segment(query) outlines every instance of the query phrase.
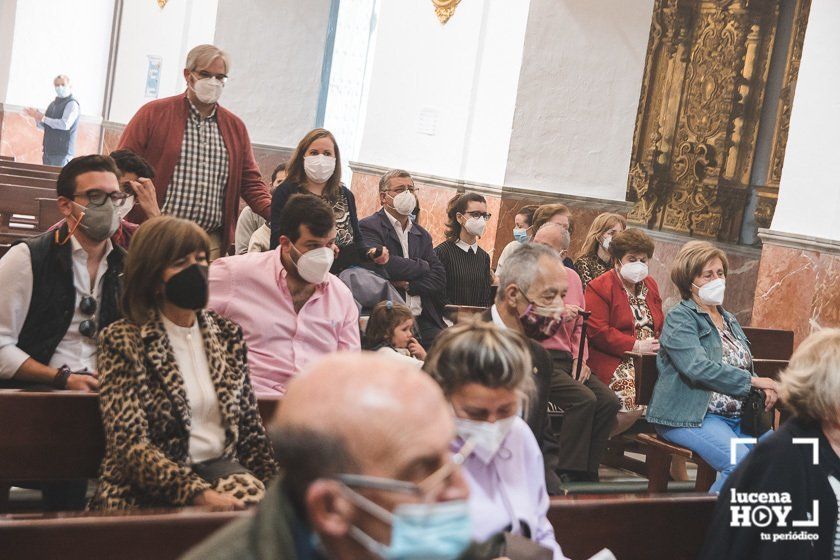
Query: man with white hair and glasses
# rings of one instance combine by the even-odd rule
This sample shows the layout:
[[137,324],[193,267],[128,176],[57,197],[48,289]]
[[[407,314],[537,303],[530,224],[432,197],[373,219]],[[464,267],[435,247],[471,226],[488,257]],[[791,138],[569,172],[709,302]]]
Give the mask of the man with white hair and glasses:
[[[241,196],[256,213],[267,220],[270,215],[271,198],[268,188],[263,182],[253,154],[247,129],[241,119],[218,104],[230,71],[230,59],[226,53],[214,45],[199,45],[189,52],[183,74],[186,85],[185,93],[153,101],[141,107],[128,124],[121,138],[119,149],[128,149],[145,158],[157,172],[155,184],[159,203],[163,213],[193,221],[207,231],[211,240],[211,261],[225,254],[233,241]],[[137,223],[143,221],[145,217],[132,211],[127,220]]]

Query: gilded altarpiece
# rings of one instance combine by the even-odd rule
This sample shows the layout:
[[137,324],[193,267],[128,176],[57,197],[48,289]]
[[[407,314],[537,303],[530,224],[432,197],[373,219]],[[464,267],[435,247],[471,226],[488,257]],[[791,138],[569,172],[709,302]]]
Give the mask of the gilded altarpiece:
[[769,66],[779,15],[779,0],[657,0],[654,9],[628,181],[627,199],[636,204],[628,217],[630,221],[650,228],[737,243],[750,192],[750,179]]

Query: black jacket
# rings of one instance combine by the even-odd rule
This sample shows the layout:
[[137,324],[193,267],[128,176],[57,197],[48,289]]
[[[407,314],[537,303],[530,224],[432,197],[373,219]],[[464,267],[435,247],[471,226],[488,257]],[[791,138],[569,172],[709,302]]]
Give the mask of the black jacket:
[[397,281],[408,281],[408,294],[421,296],[422,309],[422,317],[442,330],[446,327],[436,303],[436,298],[446,289],[446,273],[433,248],[431,235],[419,225],[413,224],[409,232],[408,255],[404,255],[400,241],[383,208],[376,213],[361,220],[359,226],[367,246],[386,246],[390,254],[389,261],[385,266],[389,279]]
[[[828,481],[829,473],[840,479],[840,460],[833,451],[818,425],[792,419],[785,423],[779,431],[757,445],[729,477],[721,492],[702,552],[698,558],[702,560],[750,560],[828,560],[832,558],[833,544],[838,512],[837,501]],[[768,527],[732,527],[732,507],[743,507],[742,501],[732,504],[732,490],[740,493],[789,493],[792,509],[788,516],[784,527],[776,527],[775,519]],[[819,527],[792,527],[792,520],[806,520],[814,508],[814,499],[819,503]],[[813,446],[808,444],[793,444],[793,438],[816,438],[819,442],[819,465],[813,465]],[[777,535],[804,532],[819,535],[817,540],[772,540]],[[770,540],[762,540],[761,532],[770,536]]]
[[[551,383],[553,368],[551,356],[542,346],[533,340],[528,339],[531,357],[534,370],[533,377],[536,389],[536,393],[530,403],[528,417],[525,419],[532,431],[542,452],[545,466],[546,488],[550,495],[556,495],[560,493],[561,481],[555,472],[560,446],[555,434],[551,427],[548,412],[548,399]],[[480,314],[481,321],[493,322],[492,313],[489,309]]]

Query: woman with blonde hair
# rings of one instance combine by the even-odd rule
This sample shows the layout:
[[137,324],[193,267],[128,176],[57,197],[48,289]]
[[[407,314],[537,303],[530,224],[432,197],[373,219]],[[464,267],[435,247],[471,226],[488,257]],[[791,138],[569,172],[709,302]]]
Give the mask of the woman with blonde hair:
[[[781,374],[780,398],[794,417],[784,423],[777,433],[760,442],[729,478],[723,490],[700,558],[704,560],[776,559],[781,560],[805,558],[827,560],[836,558],[840,542],[838,530],[838,502],[840,498],[840,329],[823,329],[809,336],[795,351],[788,366]],[[768,509],[778,510],[786,517],[780,522],[775,516],[767,526],[735,526],[732,511],[756,511],[757,507],[740,506],[741,497],[767,496]],[[803,528],[810,537],[790,539],[792,533],[801,537]],[[740,497],[733,504],[733,494]]]
[[501,531],[512,532],[552,551],[554,560],[564,559],[547,516],[549,502],[545,484],[544,464],[539,446],[531,430],[522,418],[522,411],[534,389],[531,355],[528,343],[524,336],[510,329],[501,329],[492,323],[469,320],[443,331],[438,337],[428,354],[423,368],[438,382],[454,413],[457,435],[451,446],[454,453],[470,440],[475,444],[474,450],[462,465],[462,472],[470,487],[469,503],[473,539],[481,543]]
[[292,195],[300,193],[321,197],[332,207],[336,221],[336,235],[335,246],[338,253],[330,271],[336,275],[353,265],[385,265],[388,261],[389,255],[386,247],[371,247],[366,244],[359,228],[355,199],[353,193],[341,183],[341,160],[339,148],[332,133],[324,128],[316,128],[305,135],[300,141],[291,156],[286,168],[286,178],[276,189],[272,195],[271,214],[271,233],[270,248],[274,249],[279,245],[281,213],[286,203]]
[[610,244],[613,237],[626,229],[626,221],[623,216],[613,213],[602,213],[595,218],[585,238],[574,264],[585,290],[590,281],[602,275],[613,267],[613,259],[609,250]]
[[262,498],[267,481],[277,472],[271,447],[264,429],[248,375],[247,354],[240,326],[204,308],[208,300],[207,266],[210,240],[205,232],[191,221],[165,216],[146,221],[133,236],[124,269],[123,319],[110,325],[100,336],[97,363],[100,379],[100,406],[105,431],[106,449],[90,509],[99,510],[202,505],[237,510]]

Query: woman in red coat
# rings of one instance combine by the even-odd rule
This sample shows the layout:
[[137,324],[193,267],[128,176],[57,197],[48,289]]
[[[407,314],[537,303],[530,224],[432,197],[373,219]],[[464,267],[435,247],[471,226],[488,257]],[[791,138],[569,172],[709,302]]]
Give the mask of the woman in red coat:
[[644,408],[635,402],[635,374],[632,359],[625,357],[625,352],[657,352],[659,348],[658,338],[664,321],[661,300],[656,282],[648,274],[647,261],[653,257],[654,245],[650,237],[640,229],[631,228],[614,235],[608,249],[615,263],[614,269],[592,280],[585,291],[586,309],[592,313],[589,319],[589,357],[588,364],[592,372],[611,388],[621,400],[621,406],[614,435],[625,431],[643,414]]

